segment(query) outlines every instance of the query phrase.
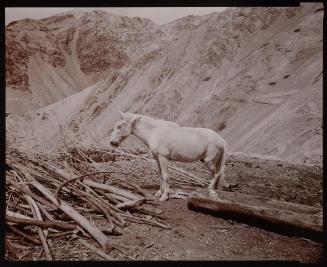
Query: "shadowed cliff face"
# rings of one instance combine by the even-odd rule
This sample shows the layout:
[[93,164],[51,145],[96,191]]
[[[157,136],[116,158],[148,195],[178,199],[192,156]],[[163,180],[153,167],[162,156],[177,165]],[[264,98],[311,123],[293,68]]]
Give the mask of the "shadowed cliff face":
[[[96,135],[104,141],[116,117],[114,112],[118,110],[138,113],[174,121],[186,126],[207,127],[217,131],[227,140],[230,150],[277,156],[295,162],[321,162],[322,148],[322,29],[323,14],[322,4],[308,4],[294,8],[229,8],[222,12],[201,16],[188,16],[159,27],[147,19],[122,17],[100,11],[88,12],[78,17],[67,13],[40,20],[26,20],[12,23],[6,27],[6,56],[7,110],[13,112],[31,111],[24,117],[16,117],[11,124],[27,137],[37,136],[40,144],[51,138],[54,147],[61,143],[57,121],[83,142],[91,142]],[[47,113],[46,119],[42,119],[42,113]]]

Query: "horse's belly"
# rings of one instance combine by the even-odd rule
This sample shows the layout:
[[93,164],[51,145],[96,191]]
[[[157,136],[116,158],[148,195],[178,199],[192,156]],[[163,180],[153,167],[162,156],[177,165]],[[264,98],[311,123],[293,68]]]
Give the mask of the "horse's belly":
[[205,152],[205,151],[201,146],[192,144],[188,146],[176,146],[172,148],[171,147],[170,155],[170,159],[173,160],[185,162],[191,162],[196,161],[202,159]]
[[199,160],[203,158],[207,150],[208,145],[207,138],[197,131],[192,131],[177,127],[167,129],[156,129],[154,132],[149,144],[150,148],[153,152],[161,155],[173,160],[184,162],[191,162]]

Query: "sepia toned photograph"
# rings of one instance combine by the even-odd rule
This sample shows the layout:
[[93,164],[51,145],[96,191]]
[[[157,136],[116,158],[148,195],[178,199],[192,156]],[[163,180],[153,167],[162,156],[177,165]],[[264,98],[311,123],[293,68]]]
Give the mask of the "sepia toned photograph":
[[91,8],[5,7],[5,127],[6,134],[5,199],[5,261],[281,261],[320,264],[323,260],[323,116],[323,3],[316,2],[290,7],[97,7]]

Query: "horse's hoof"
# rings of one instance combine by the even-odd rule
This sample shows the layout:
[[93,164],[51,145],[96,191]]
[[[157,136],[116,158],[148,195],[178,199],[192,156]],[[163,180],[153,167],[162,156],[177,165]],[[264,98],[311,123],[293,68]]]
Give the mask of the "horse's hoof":
[[163,195],[162,195],[159,200],[159,201],[163,201],[161,202],[168,200],[168,196],[166,195],[167,196]]
[[216,192],[209,192],[210,199],[211,198],[214,200],[222,202],[223,200],[222,201],[221,196],[220,198]]
[[234,183],[236,184],[230,184],[224,185],[222,189],[226,191],[232,191],[234,187],[235,188],[238,187],[238,183]]
[[209,196],[214,199],[217,199],[218,198],[218,194],[214,191],[209,191]]
[[159,190],[153,195],[156,197],[160,197],[161,196],[163,192],[160,190]]
[[228,185],[224,185],[218,190],[225,191],[231,191],[232,186],[229,184]]

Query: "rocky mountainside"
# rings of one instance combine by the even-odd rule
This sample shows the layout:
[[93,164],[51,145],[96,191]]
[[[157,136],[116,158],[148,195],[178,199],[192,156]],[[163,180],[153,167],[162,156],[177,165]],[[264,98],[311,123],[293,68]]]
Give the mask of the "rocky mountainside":
[[7,109],[12,112],[22,112],[45,106],[86,88],[98,81],[109,76],[114,80],[123,66],[129,64],[152,47],[157,47],[158,37],[161,33],[158,26],[146,19],[123,17],[96,10],[79,15],[74,12],[66,12],[47,18],[39,20],[26,19],[9,23],[6,28],[6,65]]
[[321,162],[322,150],[322,47],[323,4],[306,4],[292,8],[229,8],[222,12],[201,16],[188,16],[159,27],[147,19],[122,17],[100,11],[87,12],[78,16],[73,13],[65,13],[41,20],[26,20],[12,23],[6,27],[7,89],[7,110],[15,113],[30,110],[27,114],[9,119],[8,124],[27,140],[35,140],[40,147],[45,141],[49,149],[63,143],[59,124],[82,142],[106,141],[117,110],[139,113],[178,122],[182,125],[208,127],[218,131],[227,140],[230,150],[275,156],[295,162]]

